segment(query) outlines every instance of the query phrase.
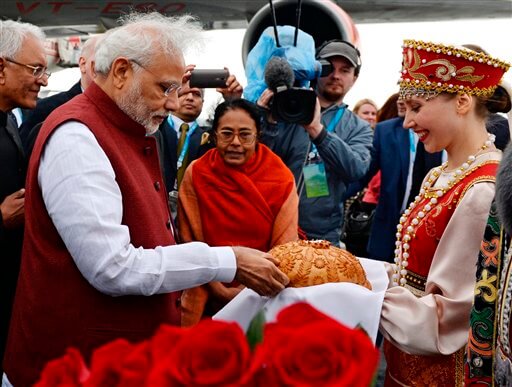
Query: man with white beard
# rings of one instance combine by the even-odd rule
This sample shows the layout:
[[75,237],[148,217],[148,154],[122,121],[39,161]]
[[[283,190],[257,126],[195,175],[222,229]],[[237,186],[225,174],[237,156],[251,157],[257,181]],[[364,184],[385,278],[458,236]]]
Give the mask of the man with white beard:
[[22,262],[4,364],[4,382],[19,386],[33,384],[47,361],[63,354],[67,347],[77,347],[87,359],[95,348],[118,337],[137,342],[150,337],[161,323],[180,324],[180,290],[213,281],[230,282],[234,279],[262,295],[272,296],[284,288],[289,279],[275,266],[272,256],[257,250],[239,247],[212,247],[200,242],[176,245],[154,136],[150,136],[177,106],[179,87],[188,80],[181,48],[189,44],[198,31],[190,17],[169,18],[154,13],[132,16],[124,26],[108,33],[96,48],[94,83],[82,94],[53,112],[46,120],[35,143],[27,178],[26,231]]

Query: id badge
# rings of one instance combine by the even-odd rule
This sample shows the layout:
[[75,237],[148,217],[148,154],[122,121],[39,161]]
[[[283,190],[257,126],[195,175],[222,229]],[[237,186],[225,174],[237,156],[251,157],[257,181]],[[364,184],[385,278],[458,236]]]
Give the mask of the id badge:
[[307,198],[311,198],[327,196],[329,195],[327,180],[325,169],[325,165],[323,162],[306,165],[303,167],[304,181],[305,186],[306,190],[306,194]]

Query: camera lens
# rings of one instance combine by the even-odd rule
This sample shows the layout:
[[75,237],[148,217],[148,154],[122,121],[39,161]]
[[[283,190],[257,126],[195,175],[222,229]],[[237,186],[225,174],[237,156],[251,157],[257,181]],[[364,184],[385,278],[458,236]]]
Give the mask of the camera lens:
[[272,115],[276,120],[286,122],[302,124],[307,124],[311,122],[313,118],[316,101],[316,95],[313,90],[298,88],[291,88],[274,94],[271,110],[272,110]]

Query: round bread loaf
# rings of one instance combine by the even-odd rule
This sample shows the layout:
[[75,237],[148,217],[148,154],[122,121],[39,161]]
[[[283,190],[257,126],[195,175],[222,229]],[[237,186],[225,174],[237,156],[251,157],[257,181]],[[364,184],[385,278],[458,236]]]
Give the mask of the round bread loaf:
[[370,282],[366,279],[366,274],[358,259],[353,255],[347,251],[333,246],[329,242],[324,240],[308,241],[299,240],[274,247],[268,252],[279,261],[279,267],[290,279],[289,287],[303,287],[317,285],[332,282],[348,282],[353,283],[372,289]]

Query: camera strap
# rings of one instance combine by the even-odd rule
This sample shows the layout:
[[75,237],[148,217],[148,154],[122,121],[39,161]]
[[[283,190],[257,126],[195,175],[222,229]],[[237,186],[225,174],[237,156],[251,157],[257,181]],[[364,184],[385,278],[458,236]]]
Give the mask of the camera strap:
[[300,200],[301,195],[304,188],[304,168],[306,165],[311,148],[312,143],[309,140],[308,145],[308,146],[301,170],[301,173],[299,179],[297,183],[297,191],[299,199]]
[[[333,132],[343,116],[345,111],[345,106],[341,106],[339,107],[338,107],[337,111],[334,117],[329,123],[329,124],[326,128],[327,131],[332,133]],[[310,146],[308,152],[306,156],[306,160],[312,160],[318,156],[318,151],[315,145],[316,144],[310,142]]]
[[[315,159],[318,155],[318,151],[314,143],[310,140],[308,143],[308,147],[305,156],[300,177],[297,183],[298,196],[300,198],[305,185],[305,175],[307,167],[311,160]],[[328,196],[328,186],[326,178],[325,167],[324,162],[319,162],[317,166],[320,170],[316,171],[307,170],[308,176],[312,174],[311,178],[316,174],[317,181],[321,176],[324,183],[315,189],[318,192],[309,192],[308,197]],[[336,127],[342,118],[345,111],[345,106],[339,106],[333,119],[329,123],[326,129],[329,132],[334,132]]]

